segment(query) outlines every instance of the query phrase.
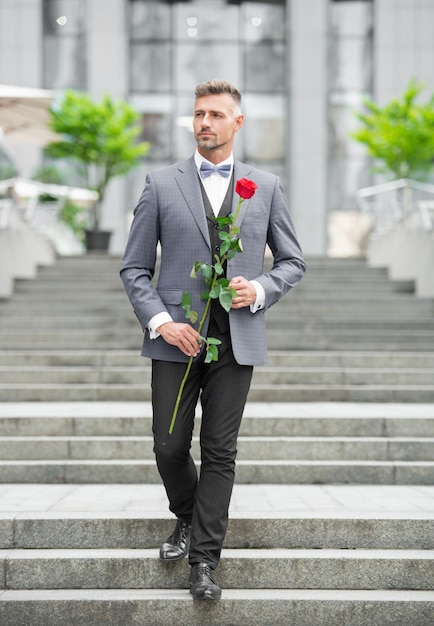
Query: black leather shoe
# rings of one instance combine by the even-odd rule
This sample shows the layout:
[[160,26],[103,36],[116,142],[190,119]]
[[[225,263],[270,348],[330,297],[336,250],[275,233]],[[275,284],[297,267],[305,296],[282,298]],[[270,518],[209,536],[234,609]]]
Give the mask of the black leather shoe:
[[190,592],[195,600],[219,600],[221,597],[221,588],[216,583],[213,577],[213,573],[211,567],[206,563],[199,563],[192,566],[190,578]]
[[165,561],[176,561],[182,559],[188,554],[190,546],[191,530],[191,523],[185,520],[178,519],[173,532],[171,536],[164,542],[160,548],[160,560]]

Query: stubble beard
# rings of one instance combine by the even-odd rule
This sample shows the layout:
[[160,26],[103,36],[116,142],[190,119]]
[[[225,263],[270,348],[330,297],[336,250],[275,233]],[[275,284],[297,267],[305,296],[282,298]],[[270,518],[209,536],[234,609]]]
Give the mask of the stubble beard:
[[218,143],[215,139],[209,138],[211,139],[203,139],[199,136],[197,136],[196,139],[197,147],[203,150],[208,151],[212,151],[217,150],[225,146],[228,142],[226,141],[222,143]]

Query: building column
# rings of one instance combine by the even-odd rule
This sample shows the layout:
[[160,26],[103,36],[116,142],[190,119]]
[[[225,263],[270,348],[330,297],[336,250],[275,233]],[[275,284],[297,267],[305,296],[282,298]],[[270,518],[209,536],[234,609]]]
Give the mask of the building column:
[[327,246],[327,56],[328,0],[287,0],[288,64],[288,110],[287,117],[289,125],[286,141],[286,152],[288,156],[289,180],[289,202],[300,242],[305,254],[313,256],[325,255]]
[[[110,0],[108,8],[106,0],[86,0],[86,7],[88,25],[86,30],[87,34],[88,90],[91,95],[97,98],[107,94],[115,98],[126,99],[128,92],[128,37],[126,25],[126,0]],[[118,177],[111,181],[108,188],[102,211],[102,228],[113,232],[109,251],[114,254],[122,254],[127,230],[125,201],[126,195],[126,177]]]

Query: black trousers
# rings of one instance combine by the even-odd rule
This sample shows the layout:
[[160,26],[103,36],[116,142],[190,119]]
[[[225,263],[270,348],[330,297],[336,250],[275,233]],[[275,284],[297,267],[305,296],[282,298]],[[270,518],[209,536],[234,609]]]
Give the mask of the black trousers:
[[[228,521],[228,512],[235,475],[235,463],[238,433],[254,367],[238,365],[233,357],[229,333],[220,334],[215,324],[211,324],[209,335],[221,339],[222,343],[219,347],[219,361],[208,364],[203,364],[203,357],[193,364],[185,386],[173,433],[168,433],[173,410],[180,383],[186,370],[186,364],[161,361],[152,361],[152,391],[154,450],[158,468],[168,496],[170,509],[178,518],[192,519],[192,536],[189,559],[190,564],[205,562],[215,569],[218,564]],[[202,419],[200,435],[201,453],[200,478],[190,452],[196,406],[200,396]]]

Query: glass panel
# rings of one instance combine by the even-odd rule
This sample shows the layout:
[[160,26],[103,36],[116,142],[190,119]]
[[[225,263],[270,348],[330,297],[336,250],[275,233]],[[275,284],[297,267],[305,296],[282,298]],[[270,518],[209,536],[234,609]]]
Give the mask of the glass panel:
[[331,105],[329,109],[329,129],[330,151],[338,155],[362,155],[366,154],[366,150],[363,145],[350,137],[350,133],[354,132],[359,127],[359,123],[354,113],[355,107],[353,107],[344,104],[340,105]]
[[65,39],[51,36],[44,38],[43,46],[44,52],[44,87],[57,90],[68,88],[75,89],[85,89],[86,85],[86,70],[85,47],[83,38],[69,38]]
[[246,118],[243,130],[246,158],[258,161],[268,161],[283,160],[284,156],[284,97],[276,95],[265,96],[247,94],[243,100],[243,108]]
[[131,45],[130,84],[130,89],[135,92],[158,91],[170,91],[171,87],[170,78],[170,43],[162,43],[151,44],[139,43]]
[[372,2],[362,1],[347,1],[345,2],[336,2],[332,3],[331,14],[331,25],[332,33],[336,36],[348,35],[359,36],[365,36],[369,34],[373,26],[373,19]]
[[259,45],[248,45],[244,53],[245,57],[246,78],[245,89],[249,91],[283,91],[285,87],[285,48],[283,44],[261,44]]
[[330,165],[329,172],[328,197],[328,204],[329,210],[359,210],[355,200],[355,191],[370,184],[371,180],[371,170],[370,165],[367,159],[363,158],[351,157],[353,158],[335,158]]
[[170,7],[167,3],[160,2],[137,0],[133,0],[130,4],[130,12],[129,16],[131,36],[134,39],[168,39],[170,36]]
[[130,103],[134,108],[142,113],[142,132],[139,138],[142,141],[147,141],[151,143],[151,148],[146,156],[146,160],[151,160],[170,159],[172,155],[171,109],[172,105],[172,98],[166,95],[156,94],[155,95],[137,96],[130,98]]
[[242,38],[250,42],[269,41],[276,41],[285,39],[285,10],[283,5],[271,4],[264,2],[244,2],[241,6],[241,18]]
[[[85,13],[82,0],[45,0],[43,4],[43,31],[45,35],[50,34],[56,35],[60,37],[67,35],[83,33],[84,27],[84,15]],[[66,17],[66,23],[60,26],[56,20],[61,17]]]
[[[196,39],[209,41],[218,40],[226,40],[230,39],[235,40],[238,38],[239,10],[238,6],[230,5],[228,6],[224,0],[213,0],[213,3],[200,3],[195,2],[187,3],[177,3],[174,7],[175,29],[175,38],[182,40]],[[226,56],[226,49],[224,53]]]
[[184,159],[192,155],[196,148],[196,143],[194,137],[192,126],[192,116],[194,104],[194,94],[192,89],[191,95],[178,97],[176,104],[176,112],[174,132],[175,134],[175,153],[173,156],[175,160]]
[[330,87],[332,90],[339,89],[365,91],[370,91],[372,78],[372,47],[371,40],[367,39],[352,38],[350,39],[339,39],[332,41],[330,53]]
[[218,43],[198,42],[196,45],[192,44],[185,44],[181,43],[177,45],[175,57],[175,65],[176,89],[183,92],[187,91],[193,93],[195,86],[199,83],[218,77],[223,77],[237,86],[240,86],[239,53],[238,45],[234,44],[224,44],[224,54],[222,54],[222,45]]

